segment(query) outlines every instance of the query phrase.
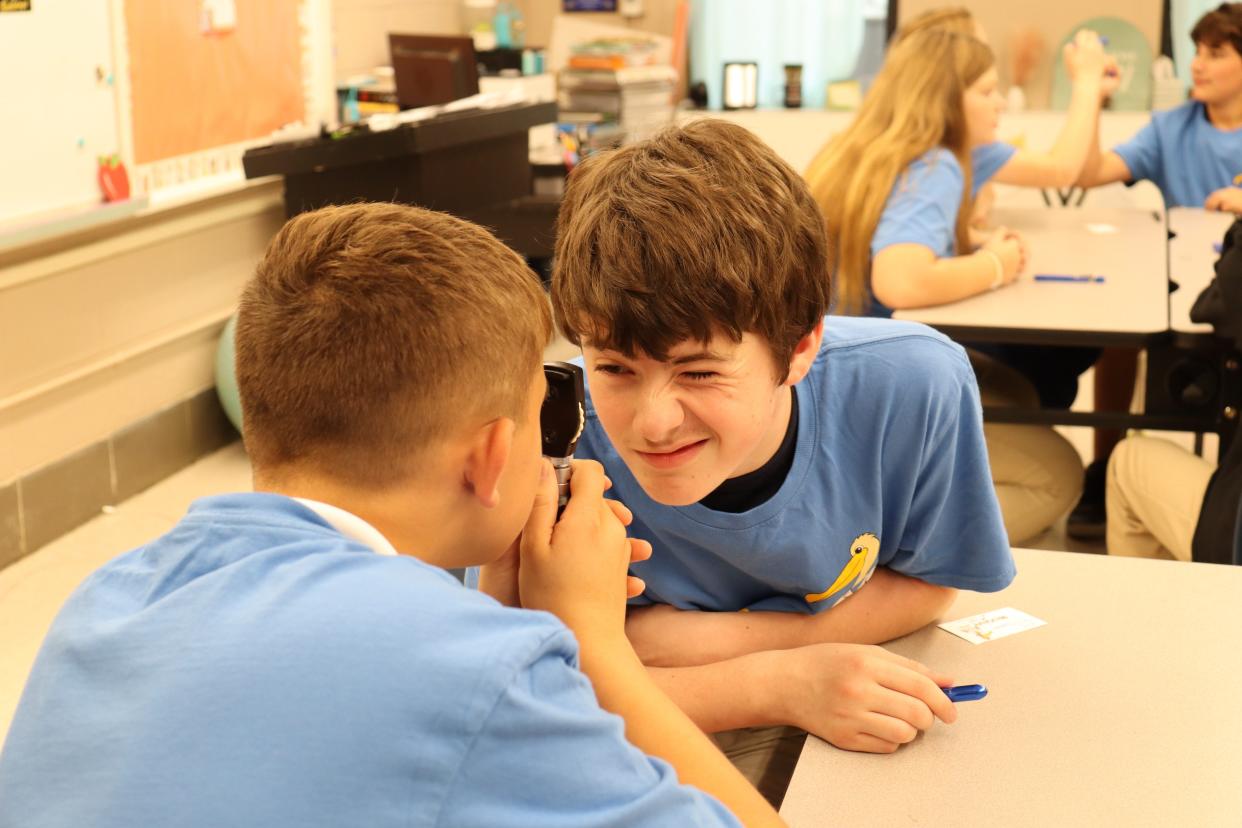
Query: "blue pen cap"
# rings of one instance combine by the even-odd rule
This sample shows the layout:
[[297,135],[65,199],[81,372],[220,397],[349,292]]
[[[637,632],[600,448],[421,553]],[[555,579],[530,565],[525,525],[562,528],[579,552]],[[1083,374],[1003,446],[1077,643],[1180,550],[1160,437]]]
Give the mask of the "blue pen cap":
[[984,698],[987,694],[987,689],[984,685],[978,684],[972,684],[970,685],[961,685],[942,689],[950,701],[957,702],[977,700]]

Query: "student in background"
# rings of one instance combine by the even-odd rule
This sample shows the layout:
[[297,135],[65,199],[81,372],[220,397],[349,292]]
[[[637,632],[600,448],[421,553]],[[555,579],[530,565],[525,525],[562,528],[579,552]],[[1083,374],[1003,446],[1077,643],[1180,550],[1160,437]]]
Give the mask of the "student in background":
[[[974,188],[988,179],[1029,186],[1069,185],[1077,176],[1090,145],[1101,100],[1114,82],[1105,76],[1113,68],[1094,32],[1082,30],[1064,53],[1074,92],[1065,127],[1051,153],[1033,153],[996,142],[995,133],[1003,103],[997,90],[997,75],[991,50],[977,38],[936,28],[912,33],[893,47],[853,124],[820,152],[808,168],[807,181],[823,212],[837,268],[839,309],[847,313],[889,316],[893,310],[944,304],[1003,287],[1018,278],[1027,257],[1024,241],[1015,233],[1000,227],[978,246],[971,243],[968,227]],[[1083,470],[1074,448],[1049,427],[989,424],[985,429],[994,480],[1011,542],[1019,543],[1046,529],[1076,501]],[[971,351],[985,404],[1068,406],[1076,393],[1077,375],[1095,359],[1093,350],[992,346]]]
[[578,454],[598,459],[634,516],[633,533],[653,542],[654,556],[632,568],[648,587],[629,612],[626,632],[655,677],[773,801],[780,801],[808,730],[844,749],[888,753],[954,713],[937,685],[949,681],[920,665],[869,645],[904,635],[938,618],[960,589],[995,591],[1010,583],[1014,569],[988,472],[975,379],[962,349],[925,325],[827,316],[832,286],[824,221],[803,180],[750,131],[710,118],[585,161],[571,177],[559,216],[552,298],[566,338],[583,346],[590,402]]
[[[1107,482],[1107,544],[1109,554],[1222,563],[1232,563],[1239,507],[1242,502],[1242,440],[1235,436],[1218,467],[1164,438],[1135,435],[1120,441],[1109,460]],[[1242,219],[1227,231],[1221,256],[1215,266],[1215,280],[1198,298],[1191,312],[1192,320],[1212,323],[1217,335],[1231,337],[1235,348],[1242,348]]]
[[[1190,34],[1197,48],[1191,67],[1193,84],[1188,101],[1175,109],[1154,113],[1151,122],[1127,142],[1107,152],[1099,152],[1097,138],[1077,184],[1090,188],[1116,182],[1152,181],[1160,189],[1167,207],[1186,206],[1242,213],[1242,3],[1223,3],[1197,21]],[[1105,475],[1108,459],[1122,432],[1117,431],[1096,430],[1095,461],[1088,467],[1082,501],[1071,516],[1069,531],[1083,535],[1102,534],[1105,516]],[[1136,367],[1134,350],[1109,350],[1097,368],[1095,397],[1109,408],[1127,408],[1133,391]]]
[[1153,114],[1151,122],[1127,142],[1107,152],[1100,152],[1097,139],[1077,181],[1081,187],[1094,187],[1116,182],[1151,181],[1160,188],[1167,207],[1188,206],[1242,213],[1242,115],[1242,3],[1226,3],[1201,17],[1190,32],[1197,49],[1191,66],[1193,83],[1189,101],[1173,109]]
[[[0,757],[0,826],[407,826],[411,824],[513,826],[738,825],[722,802],[748,825],[780,825],[778,817],[688,718],[654,684],[624,635],[625,599],[642,587],[625,573],[650,547],[626,538],[627,509],[602,497],[609,483],[594,462],[575,464],[570,504],[556,521],[556,479],[540,453],[540,406],[546,388],[540,361],[552,327],[546,297],[523,261],[483,229],[446,215],[393,204],[360,204],[305,213],[289,222],[274,238],[242,298],[236,333],[237,374],[256,492],[199,499],[170,533],[103,566],[69,597],[42,646]],[[484,595],[466,590],[443,569],[482,563]]]

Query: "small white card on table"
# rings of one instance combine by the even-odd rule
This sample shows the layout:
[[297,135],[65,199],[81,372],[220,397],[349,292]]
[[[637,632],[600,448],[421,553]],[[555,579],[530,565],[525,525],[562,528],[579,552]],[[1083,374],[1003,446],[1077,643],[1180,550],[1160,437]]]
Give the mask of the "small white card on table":
[[937,625],[941,628],[971,643],[979,644],[1005,637],[1044,625],[1045,621],[1013,608],[1002,608]]

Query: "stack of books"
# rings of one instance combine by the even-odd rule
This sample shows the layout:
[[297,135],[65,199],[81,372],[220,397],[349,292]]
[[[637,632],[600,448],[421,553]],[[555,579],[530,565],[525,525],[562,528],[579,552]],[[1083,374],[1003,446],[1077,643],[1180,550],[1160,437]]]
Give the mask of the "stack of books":
[[[677,75],[673,68],[666,65],[650,64],[607,67],[600,66],[590,67],[575,66],[571,57],[570,65],[558,74],[559,121],[570,124],[614,124],[623,129],[627,140],[640,139],[670,122],[673,116],[673,98]],[[596,54],[595,60],[603,60]]]

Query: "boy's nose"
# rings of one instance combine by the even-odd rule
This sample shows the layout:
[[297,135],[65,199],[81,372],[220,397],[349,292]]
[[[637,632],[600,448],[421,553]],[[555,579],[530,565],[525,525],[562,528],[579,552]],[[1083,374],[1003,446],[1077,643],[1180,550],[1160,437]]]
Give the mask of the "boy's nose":
[[667,442],[685,420],[684,410],[675,395],[662,389],[644,396],[635,416],[635,428],[641,438],[651,444],[656,445]]

